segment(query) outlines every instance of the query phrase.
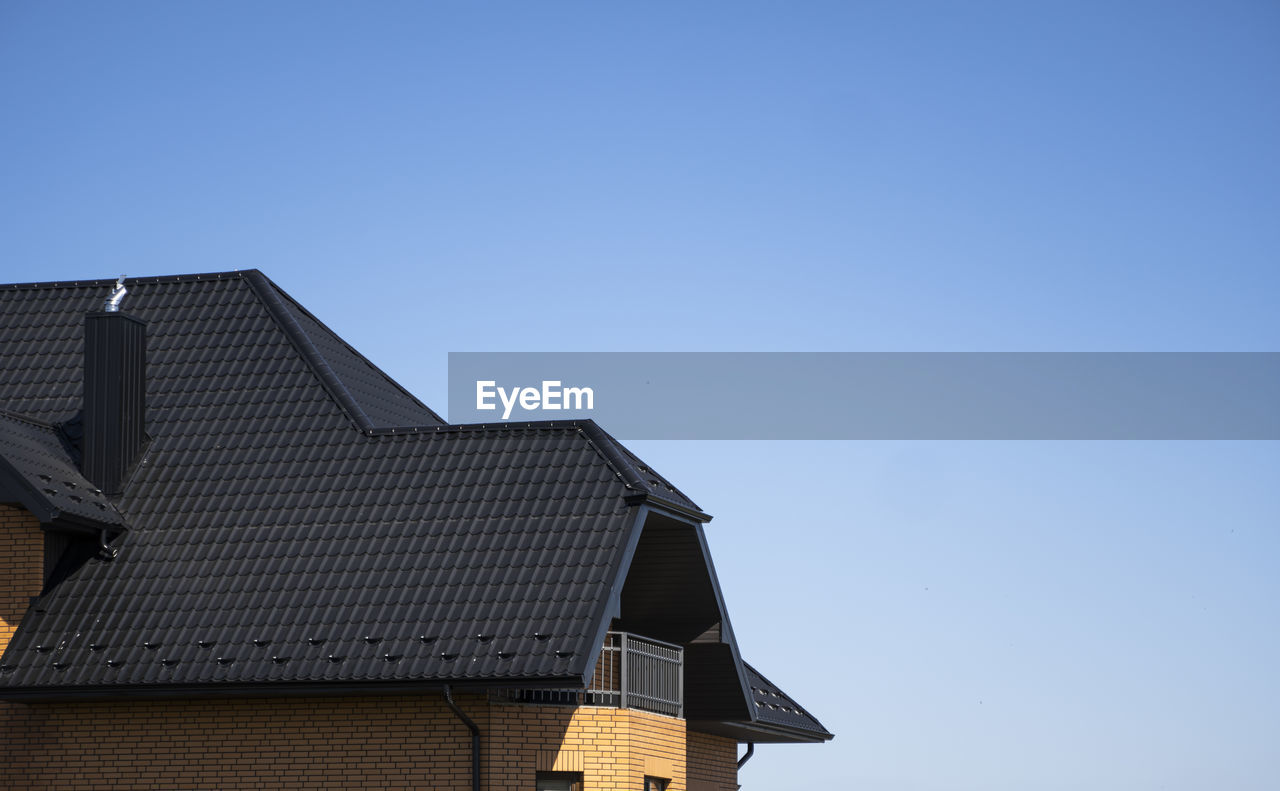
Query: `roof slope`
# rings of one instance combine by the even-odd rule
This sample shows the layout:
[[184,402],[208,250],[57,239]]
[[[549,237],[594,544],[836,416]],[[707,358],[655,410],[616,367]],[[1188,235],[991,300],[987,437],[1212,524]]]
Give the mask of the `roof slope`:
[[743,662],[754,707],[754,719],[758,722],[807,735],[817,740],[832,739],[832,734],[818,721],[790,697],[751,666]]
[[[114,562],[91,560],[43,597],[24,619],[0,666],[0,687],[72,689],[124,685],[178,686],[207,683],[336,682],[365,680],[566,679],[587,673],[600,601],[606,599],[617,557],[635,525],[634,497],[673,497],[635,482],[615,462],[617,444],[590,422],[444,427],[427,409],[417,429],[380,430],[366,421],[412,417],[421,405],[306,315],[286,307],[289,300],[258,272],[130,280],[123,310],[148,322],[147,428],[153,439],[117,507],[131,527]],[[0,286],[0,407],[48,421],[68,420],[79,410],[83,314],[97,305],[112,281]]]
[[45,522],[68,520],[88,526],[122,528],[124,524],[122,517],[98,488],[85,479],[73,461],[56,426],[0,410],[0,494],[19,502]]

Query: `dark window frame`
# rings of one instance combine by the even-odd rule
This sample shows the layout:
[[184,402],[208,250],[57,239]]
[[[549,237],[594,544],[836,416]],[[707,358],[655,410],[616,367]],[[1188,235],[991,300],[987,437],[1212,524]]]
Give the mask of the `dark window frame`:
[[[583,774],[579,772],[540,771],[536,773],[535,788],[539,791],[560,791],[567,781],[569,791],[583,791]],[[553,784],[555,785],[544,785],[544,783]]]

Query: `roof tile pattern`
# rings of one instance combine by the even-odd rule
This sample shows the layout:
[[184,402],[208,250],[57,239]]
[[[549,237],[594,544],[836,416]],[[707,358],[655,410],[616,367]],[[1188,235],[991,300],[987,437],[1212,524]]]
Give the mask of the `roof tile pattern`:
[[93,525],[121,527],[124,520],[100,490],[84,478],[72,460],[56,427],[0,410],[0,470],[14,475],[43,506],[50,518],[68,517],[76,521]]
[[811,715],[778,687],[770,682],[751,666],[744,662],[743,664],[755,709],[755,719],[764,723],[786,727],[830,738],[830,733]]
[[[148,322],[147,428],[153,441],[117,507],[131,525],[116,561],[91,560],[41,599],[27,615],[0,665],[0,687],[46,688],[308,681],[503,679],[566,678],[583,674],[608,576],[635,520],[625,477],[577,424],[459,427],[431,424],[394,432],[361,432],[244,274],[230,274],[132,280],[122,309]],[[79,410],[83,313],[97,306],[110,281],[0,288],[0,407],[50,420],[67,420]],[[409,407],[396,384],[365,373],[353,392],[368,414],[391,419]]]

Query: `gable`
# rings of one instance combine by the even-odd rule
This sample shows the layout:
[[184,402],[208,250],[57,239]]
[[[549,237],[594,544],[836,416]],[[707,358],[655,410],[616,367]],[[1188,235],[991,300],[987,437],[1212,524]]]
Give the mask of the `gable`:
[[742,660],[700,521],[657,507],[646,510],[641,531],[624,565],[625,579],[611,612],[615,629],[683,646],[684,713],[692,730],[748,741],[822,741],[833,736],[814,718]]

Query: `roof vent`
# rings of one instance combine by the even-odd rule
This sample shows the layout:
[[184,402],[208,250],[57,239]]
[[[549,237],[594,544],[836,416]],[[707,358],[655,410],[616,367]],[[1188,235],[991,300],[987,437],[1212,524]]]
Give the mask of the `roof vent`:
[[114,289],[104,302],[102,310],[105,312],[118,312],[121,302],[127,293],[127,289],[124,285],[125,276],[121,275],[118,279]]

